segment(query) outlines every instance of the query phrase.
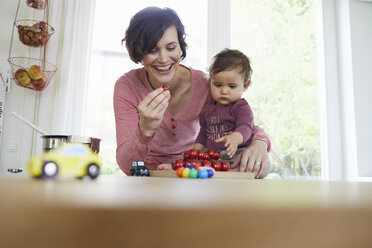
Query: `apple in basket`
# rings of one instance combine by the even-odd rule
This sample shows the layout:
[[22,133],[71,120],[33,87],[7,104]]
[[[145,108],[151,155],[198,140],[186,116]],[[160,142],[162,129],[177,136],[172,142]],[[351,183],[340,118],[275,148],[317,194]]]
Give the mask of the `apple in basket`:
[[26,69],[22,68],[16,71],[14,76],[18,83],[23,86],[27,86],[31,84],[31,79]]
[[44,75],[41,79],[37,80],[32,80],[32,84],[33,88],[37,90],[41,90],[46,86],[46,82],[44,78]]
[[32,65],[29,69],[29,75],[31,79],[35,80],[39,80],[45,77],[44,76],[44,75],[42,70],[40,66],[36,65]]

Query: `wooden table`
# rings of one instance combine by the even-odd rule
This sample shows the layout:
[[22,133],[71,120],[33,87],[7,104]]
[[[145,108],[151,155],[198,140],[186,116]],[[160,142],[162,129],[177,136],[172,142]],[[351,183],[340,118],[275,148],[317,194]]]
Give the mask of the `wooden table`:
[[4,175],[0,176],[0,247],[38,247],[209,247],[286,247],[322,247],[331,248],[372,247],[372,182],[337,182],[277,180],[227,179],[198,179],[101,176],[95,181],[64,178],[50,181],[35,180],[25,175]]

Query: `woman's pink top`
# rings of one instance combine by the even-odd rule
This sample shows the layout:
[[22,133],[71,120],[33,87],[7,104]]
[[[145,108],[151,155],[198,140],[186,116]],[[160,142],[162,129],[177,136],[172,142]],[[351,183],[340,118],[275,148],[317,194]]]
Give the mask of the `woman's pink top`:
[[[118,165],[125,174],[129,175],[130,169],[133,161],[144,161],[148,169],[152,170],[156,169],[157,165],[164,163],[170,163],[171,161],[181,157],[184,151],[192,148],[194,144],[200,128],[199,123],[199,115],[205,103],[209,96],[209,86],[204,72],[183,66],[191,71],[191,83],[189,99],[186,105],[177,115],[173,116],[166,110],[162,123],[153,136],[149,138],[142,136],[138,127],[139,119],[139,115],[137,107],[142,100],[153,90],[147,78],[145,69],[143,68],[132,70],[120,77],[115,84],[114,95],[114,108],[116,124],[116,134],[117,144],[116,157]],[[257,126],[253,140],[263,140],[267,142],[270,150],[270,141],[266,134]]]

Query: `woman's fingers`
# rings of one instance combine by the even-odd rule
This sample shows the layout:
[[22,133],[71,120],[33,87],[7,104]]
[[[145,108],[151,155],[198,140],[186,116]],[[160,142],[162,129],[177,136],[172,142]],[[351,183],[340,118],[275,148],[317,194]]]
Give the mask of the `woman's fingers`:
[[141,102],[137,107],[139,114],[140,118],[139,125],[141,132],[145,137],[151,137],[159,126],[160,126],[163,119],[164,114],[167,109],[169,103],[170,95],[169,91],[165,91],[164,92],[162,88],[158,88],[147,95]]
[[169,91],[163,91],[154,97],[148,105],[155,109],[156,108],[162,105],[165,101],[168,102],[170,97]]
[[241,172],[243,172],[247,171],[247,166],[249,166],[250,159],[249,158],[249,149],[245,149],[241,154],[241,157],[239,171]]
[[171,164],[161,164],[157,166],[157,170],[172,170],[172,168]]
[[230,169],[238,169],[239,172],[251,172],[255,174],[255,178],[262,178],[268,166],[268,158],[269,158],[267,150],[267,145],[264,141],[256,140],[255,139],[249,147],[245,149],[240,153],[232,164]]
[[169,91],[164,91],[159,88],[153,91],[143,99],[143,101],[139,104],[138,108],[140,112],[144,117],[153,119],[153,118],[157,119],[158,115],[162,113],[164,114],[164,113],[168,106],[170,96]]
[[[165,92],[163,93],[156,98],[160,98],[159,99],[155,99],[151,104],[154,104],[152,113],[153,113],[154,116],[158,116],[162,117],[167,109],[169,104],[169,97],[166,97],[169,96],[169,92]],[[166,96],[162,96],[163,95],[164,95]]]
[[262,177],[264,172],[265,172],[268,165],[267,166],[268,160],[268,159],[264,157],[261,162],[261,165],[259,170],[257,174],[256,173],[256,178],[260,178]]
[[163,91],[152,99],[152,100],[149,104],[149,106],[151,106],[155,109],[159,107],[163,107],[166,105],[164,104],[169,102],[169,98],[170,96],[169,91]]
[[158,88],[149,93],[142,101],[142,102],[144,105],[148,105],[159,95],[163,92],[163,90],[160,86],[160,88]]
[[242,154],[243,153],[240,153],[230,167],[232,169],[234,169],[239,166]]
[[256,175],[255,176],[257,175],[261,167],[262,163],[263,162],[259,162],[262,161],[258,158],[256,158],[254,164],[252,172]]
[[251,151],[250,154],[249,163],[248,161],[247,171],[252,172],[253,172],[256,176],[260,168],[262,163],[262,159],[260,153],[254,152],[256,151]]

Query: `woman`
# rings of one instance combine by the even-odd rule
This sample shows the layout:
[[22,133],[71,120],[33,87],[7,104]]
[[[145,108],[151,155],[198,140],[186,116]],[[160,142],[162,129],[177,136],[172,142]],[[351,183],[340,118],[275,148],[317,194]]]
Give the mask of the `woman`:
[[[180,64],[181,60],[186,57],[186,47],[184,27],[175,11],[168,8],[149,7],[142,10],[132,17],[124,39],[129,55],[133,62],[143,64],[142,68],[130,71],[119,78],[115,85],[114,96],[114,107],[116,123],[117,150],[116,156],[119,167],[128,175],[133,161],[139,160],[144,161],[149,169],[170,169],[170,161],[179,158],[185,150],[192,148],[199,130],[199,116],[204,104],[210,96],[208,83],[204,73]],[[260,178],[268,173],[268,152],[270,148],[270,142],[267,136],[259,127],[255,127],[256,131],[251,144],[237,159],[231,167],[243,172],[247,171],[254,172],[257,178]],[[167,86],[170,90],[164,90],[162,86]]]

